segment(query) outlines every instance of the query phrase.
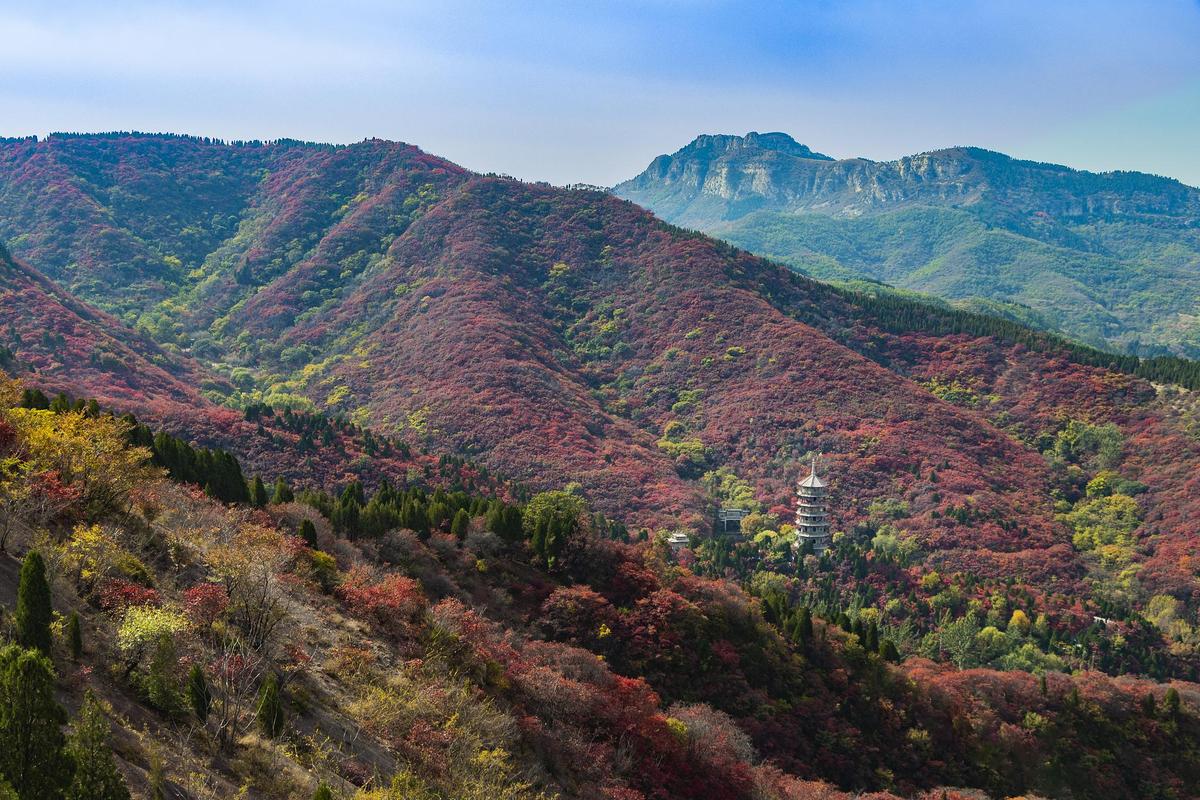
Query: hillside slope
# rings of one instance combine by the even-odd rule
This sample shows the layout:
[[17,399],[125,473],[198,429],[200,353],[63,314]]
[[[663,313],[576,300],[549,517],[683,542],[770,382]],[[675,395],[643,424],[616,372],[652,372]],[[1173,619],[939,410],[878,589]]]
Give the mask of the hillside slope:
[[[569,190],[471,174],[407,145],[376,141],[338,148],[292,144],[229,146],[172,137],[66,137],[36,144],[83,173],[100,169],[97,151],[117,154],[122,180],[135,182],[141,150],[218,148],[221,158],[281,165],[258,179],[234,234],[214,245],[194,269],[171,278],[170,295],[134,320],[178,373],[206,374],[211,385],[200,414],[230,421],[214,429],[256,470],[336,490],[357,476],[373,487],[381,476],[434,469],[429,457],[376,469],[366,434],[402,441],[410,451],[462,455],[538,490],[575,483],[596,510],[633,528],[710,532],[713,506],[733,497],[761,508],[763,533],[786,531],[795,478],[816,452],[834,481],[836,526],[848,534],[837,586],[810,572],[796,588],[826,597],[831,608],[883,603],[883,587],[905,599],[893,612],[928,631],[1021,582],[1026,603],[1060,637],[1082,638],[1099,616],[1142,626],[1152,602],[1197,603],[1193,539],[1187,520],[1196,464],[1195,409],[1187,393],[1157,389],[1129,372],[1196,385],[1195,365],[1112,358],[991,319],[834,289],[714,240],[664,224],[636,205],[599,192]],[[1187,631],[1167,622],[1103,665],[1110,670],[1192,675],[1197,666]],[[276,413],[254,422],[209,400],[250,409],[306,409],[348,431],[343,457],[313,446],[315,429]],[[110,402],[101,376],[81,372],[69,389],[199,438],[210,425],[177,429],[156,405]],[[754,541],[739,553],[700,552],[713,572],[771,563]],[[887,568],[882,551],[893,540],[920,556],[903,570]],[[1049,637],[1042,645],[1077,665],[1085,657]],[[1115,649],[1133,633],[1116,628],[1093,634]],[[111,283],[96,301],[122,307],[123,284]],[[283,444],[305,442],[303,461],[288,459]],[[171,174],[185,196],[195,168]]]
[[[35,494],[50,491],[64,503],[11,505],[9,548],[38,551],[44,570],[19,570],[8,552],[0,552],[0,608],[6,609],[44,575],[46,664],[58,672],[55,700],[75,710],[89,691],[100,697],[103,729],[112,729],[112,761],[135,797],[311,797],[324,782],[335,797],[376,800],[408,798],[646,800],[846,800],[864,789],[931,800],[1039,795],[1191,800],[1200,771],[1200,688],[1178,681],[1165,685],[1083,671],[1073,675],[955,669],[876,653],[870,633],[844,630],[774,590],[755,597],[725,581],[702,578],[674,562],[664,541],[633,545],[608,540],[576,497],[560,491],[533,498],[515,528],[495,524],[493,511],[513,508],[497,498],[412,486],[375,492],[364,508],[451,504],[457,520],[452,531],[398,528],[361,538],[340,517],[299,501],[221,505],[190,485],[166,480],[141,463],[148,453],[120,443],[128,431],[111,417],[15,407],[21,389],[0,377],[0,454],[18,467],[11,477]],[[534,530],[541,514],[572,507],[553,563]],[[77,639],[50,625],[50,607],[79,623]],[[45,742],[38,754],[69,774],[75,766]],[[66,454],[81,460],[72,474],[46,472]],[[1037,633],[1014,626],[1008,636],[1030,646]],[[358,507],[350,492],[337,508]],[[0,500],[11,501],[7,479]]]
[[1140,353],[1173,352],[1194,357],[1200,353],[1200,332],[1194,310],[1200,294],[1200,191],[1166,178],[1134,173],[1091,174],[1053,165],[1018,160],[973,147],[940,150],[886,162],[816,157],[782,133],[744,136],[702,136],[670,156],[658,156],[643,173],[613,189],[674,223],[708,232],[821,278],[843,280],[870,279],[1001,312],[1090,343]]

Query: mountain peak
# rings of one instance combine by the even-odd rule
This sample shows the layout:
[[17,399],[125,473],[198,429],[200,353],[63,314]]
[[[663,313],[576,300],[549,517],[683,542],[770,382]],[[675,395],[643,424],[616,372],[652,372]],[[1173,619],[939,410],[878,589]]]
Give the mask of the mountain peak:
[[742,136],[727,134],[703,134],[698,136],[690,143],[674,155],[706,153],[717,156],[738,151],[775,151],[798,157],[830,161],[832,157],[813,151],[784,132],[771,132],[761,133],[752,131]]

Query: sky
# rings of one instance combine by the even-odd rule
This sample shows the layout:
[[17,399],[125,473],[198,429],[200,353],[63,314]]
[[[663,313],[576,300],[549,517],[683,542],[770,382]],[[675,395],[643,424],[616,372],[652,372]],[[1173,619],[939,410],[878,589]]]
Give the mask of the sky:
[[1084,169],[1148,171],[1200,187],[1200,0],[876,1],[571,0],[510,2],[346,0],[333,4],[247,0],[18,3],[0,0],[0,136],[43,135],[52,131],[167,131],[235,139],[295,138],[343,143],[374,137],[407,141],[475,170],[557,183],[611,184],[635,175],[656,155],[678,149],[699,134],[779,130],[830,156],[888,159],[947,146],[972,145]]

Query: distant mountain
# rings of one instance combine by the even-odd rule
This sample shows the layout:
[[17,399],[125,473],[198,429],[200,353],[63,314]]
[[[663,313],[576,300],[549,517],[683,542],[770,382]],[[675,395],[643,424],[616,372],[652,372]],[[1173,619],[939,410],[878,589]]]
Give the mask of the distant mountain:
[[702,136],[672,155],[656,157],[642,174],[613,188],[615,193],[640,204],[673,223],[701,230],[820,278],[844,281],[871,280],[925,293],[1063,333],[1089,344],[1144,354],[1167,352],[1200,356],[1200,191],[1170,179],[1130,172],[1096,174],[1012,158],[977,148],[953,148],[882,162],[859,159],[831,160],[779,133],[744,136]]

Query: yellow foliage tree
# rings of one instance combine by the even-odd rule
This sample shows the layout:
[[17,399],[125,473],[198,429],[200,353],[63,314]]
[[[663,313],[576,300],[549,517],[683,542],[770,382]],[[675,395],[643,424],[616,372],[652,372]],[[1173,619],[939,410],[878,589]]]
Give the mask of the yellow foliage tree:
[[139,484],[156,477],[161,473],[149,465],[150,452],[147,448],[131,446],[127,438],[129,427],[126,422],[107,416],[90,418],[81,413],[56,413],[39,409],[7,408],[1,412],[5,420],[16,430],[19,446],[14,456],[21,463],[21,470],[28,480],[36,480],[41,476],[53,475],[58,481],[74,490],[85,516],[92,518],[125,508],[130,490]]

